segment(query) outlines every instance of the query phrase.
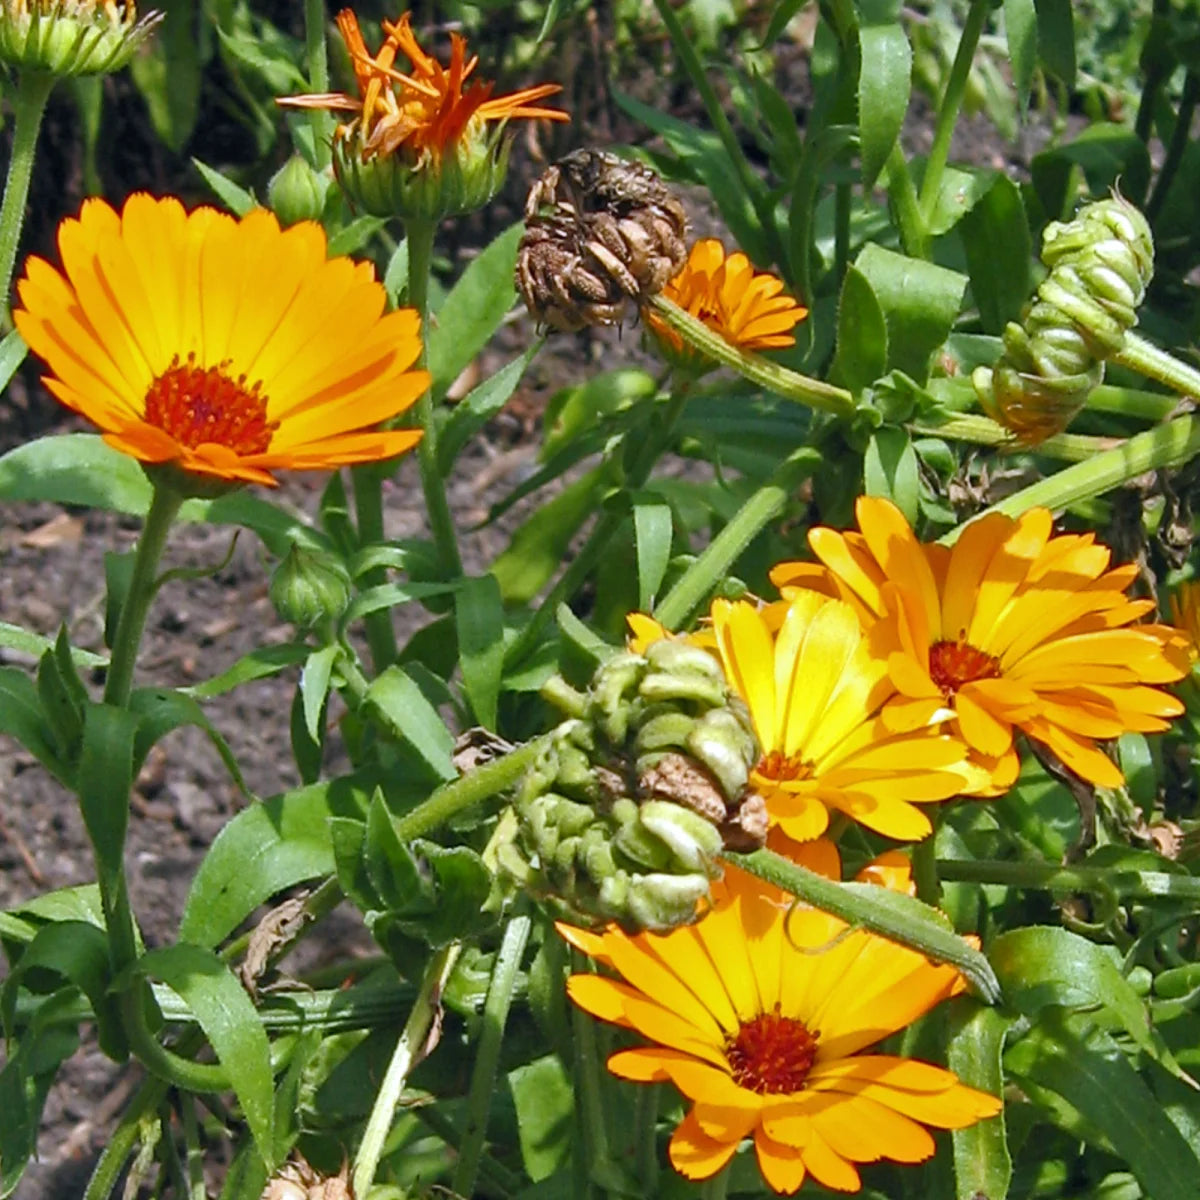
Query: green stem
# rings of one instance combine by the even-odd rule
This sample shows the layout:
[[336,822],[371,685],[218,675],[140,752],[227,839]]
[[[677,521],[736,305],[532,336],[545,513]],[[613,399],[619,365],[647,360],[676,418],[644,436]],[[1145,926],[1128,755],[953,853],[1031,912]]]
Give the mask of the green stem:
[[1200,371],[1177,358],[1168,352],[1160,349],[1133,332],[1128,332],[1125,336],[1123,348],[1109,360],[1156,380],[1183,395],[1200,399]]
[[1174,414],[1179,407],[1178,396],[1114,385],[1102,384],[1093,389],[1088,396],[1086,407],[1093,411],[1156,422],[1165,420]]
[[839,182],[835,188],[835,243],[834,276],[835,290],[840,294],[842,284],[849,260],[852,190],[849,182]]
[[398,1041],[370,1115],[355,1159],[351,1192],[353,1196],[366,1197],[374,1181],[380,1158],[394,1118],[396,1108],[410,1072],[427,1050],[428,1039],[440,1011],[442,993],[461,951],[461,943],[453,942],[436,952],[428,965],[416,1002]]
[[14,121],[12,149],[0,212],[0,327],[7,329],[11,324],[11,284],[28,196],[38,135],[48,99],[57,77],[38,71],[24,70],[20,74],[13,103]]
[[748,545],[766,526],[783,512],[793,493],[803,480],[809,477],[821,462],[821,454],[817,449],[805,448],[796,452],[779,467],[773,481],[753,493],[743,506],[717,534],[656,607],[653,615],[668,629],[678,629],[702,603]]
[[1155,181],[1154,187],[1144,207],[1144,213],[1148,221],[1153,223],[1168,194],[1189,143],[1193,119],[1200,96],[1200,76],[1193,70],[1187,70],[1175,124],[1162,166]]
[[423,836],[442,825],[458,812],[512,788],[532,765],[543,750],[549,735],[544,735],[518,747],[502,757],[475,768],[465,775],[438,788],[428,799],[405,815],[394,820],[394,831],[403,843]]
[[[480,1159],[480,1176],[497,1194],[500,1200],[505,1200],[527,1190],[527,1180],[511,1171],[490,1154],[484,1153]],[[458,1132],[452,1121],[434,1105],[420,1105],[413,1110],[416,1117],[449,1146],[453,1146],[457,1140]]]
[[[1070,467],[1017,492],[985,511],[1018,516],[1032,508],[1040,506],[1058,509],[1101,494],[1148,471],[1181,465],[1200,451],[1200,416],[1186,415],[1138,434],[1110,450]],[[966,524],[953,529],[940,540],[944,544],[954,544]]]
[[[385,540],[382,495],[384,477],[390,474],[393,464],[367,463],[350,469],[357,524],[358,542],[361,547],[382,545]],[[391,609],[383,608],[367,613],[364,618],[364,629],[374,671],[379,674],[396,659],[398,649]],[[378,567],[362,573],[359,584],[362,590],[378,586],[386,581],[386,568]]]
[[932,143],[922,183],[920,203],[924,229],[930,228],[938,199],[942,178],[948,159],[952,136],[960,112],[973,59],[992,4],[989,0],[972,0],[940,104]]
[[638,1182],[645,1196],[656,1195],[659,1172],[657,1141],[657,1130],[660,1086],[652,1083],[638,1088],[634,1120],[635,1134],[635,1170]]
[[853,395],[847,390],[790,370],[759,355],[741,351],[710,330],[705,325],[661,294],[651,298],[647,304],[665,323],[698,350],[714,360],[733,369],[751,381],[778,395],[839,416],[849,416],[854,410]]
[[889,202],[898,228],[902,248],[909,257],[925,259],[929,258],[928,237],[905,154],[898,142],[892,149],[886,163],[887,182]]
[[[444,580],[457,579],[463,572],[456,532],[438,463],[437,438],[433,391],[430,386],[417,401],[416,412],[423,434],[417,448],[422,485],[429,520]],[[429,330],[428,293],[436,223],[432,220],[411,218],[405,222],[408,251],[408,281],[407,304],[415,309],[420,317],[422,336],[422,350],[417,366],[426,366]]]
[[1034,447],[1024,448],[1012,443],[1012,435],[1002,425],[981,414],[966,413],[953,415],[944,420],[916,420],[907,426],[912,433],[949,439],[977,445],[995,446],[1015,451],[1026,449],[1047,457],[1073,462],[1082,462],[1094,458],[1096,454],[1111,448],[1119,439],[1067,434],[1054,435]]
[[[1175,65],[1175,59],[1161,50],[1146,62],[1148,46],[1143,48],[1143,61],[1145,73],[1134,128],[1135,134],[1144,144],[1149,142],[1154,120],[1154,113],[1162,86],[1170,76]],[[1154,36],[1154,27],[1167,19],[1170,12],[1170,0],[1154,0],[1152,7],[1151,28],[1150,37]]]
[[117,1187],[127,1162],[140,1137],[142,1122],[147,1115],[157,1109],[168,1093],[168,1084],[160,1079],[152,1078],[144,1081],[132,1102],[125,1110],[117,1127],[107,1138],[83,1195],[83,1200],[108,1200]]
[[480,1157],[484,1147],[502,1041],[520,964],[529,938],[531,919],[527,916],[517,916],[507,924],[496,958],[482,1015],[483,1027],[476,1053],[458,1158],[451,1186],[452,1194],[465,1197],[474,1195]]
[[1025,889],[1061,892],[1096,892],[1122,899],[1167,899],[1173,902],[1195,904],[1200,901],[1200,878],[1175,873],[1120,869],[1111,867],[1063,866],[1054,863],[989,860],[966,861],[941,859],[936,864],[943,882],[964,882],[999,885]]
[[728,1190],[730,1170],[728,1165],[700,1185],[699,1194],[702,1200],[725,1200]]
[[124,600],[113,641],[111,658],[104,691],[104,703],[123,708],[128,702],[139,647],[149,609],[157,590],[156,573],[174,519],[184,498],[167,484],[155,483],[149,508],[137,547],[130,585]]
[[[326,11],[325,0],[304,0],[306,53],[309,73],[309,90],[316,95],[329,92],[329,72],[326,33]],[[320,167],[328,166],[331,158],[332,129],[333,125],[331,114],[324,110],[314,109],[309,112],[310,125],[312,130],[314,155]]]
[[[581,1153],[586,1168],[583,1173],[589,1196],[594,1192],[596,1179],[605,1177],[603,1169],[610,1156],[602,1095],[602,1078],[595,1023],[590,1015],[572,1005],[573,1058],[578,1136],[576,1140],[577,1152]],[[572,965],[578,973],[584,970],[583,956],[577,951],[571,950]]]

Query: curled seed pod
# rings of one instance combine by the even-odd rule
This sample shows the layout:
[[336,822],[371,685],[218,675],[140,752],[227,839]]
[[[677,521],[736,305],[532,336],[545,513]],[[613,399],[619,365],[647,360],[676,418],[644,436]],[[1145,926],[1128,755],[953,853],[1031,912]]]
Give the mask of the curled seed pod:
[[653,170],[602,151],[586,149],[573,152],[549,168],[533,185],[526,206],[526,229],[518,253],[515,282],[537,323],[564,331],[621,323],[631,302],[636,306],[662,290],[686,259],[687,218],[679,202]]
[[514,805],[516,825],[513,836],[499,851],[500,862],[515,880],[572,922],[591,924],[612,920],[629,929],[665,930],[695,920],[698,904],[721,869],[717,860],[723,848],[753,849],[764,841],[768,818],[762,798],[749,790],[750,771],[759,754],[746,706],[730,694],[717,661],[704,650],[667,639],[648,647],[645,654],[618,654],[596,672],[585,699],[583,716],[563,722],[521,784]]
[[1086,402],[1089,392],[1103,380],[1104,360],[1121,351],[1127,331],[1137,324],[1137,312],[1153,272],[1153,239],[1142,212],[1118,195],[1084,206],[1071,222],[1052,222],[1044,233],[1041,259],[1050,270],[1025,309],[1020,323],[1010,322],[1003,333],[1003,353],[993,369],[978,368],[971,377],[984,410],[1013,434],[1018,445],[1035,445],[1064,429]]

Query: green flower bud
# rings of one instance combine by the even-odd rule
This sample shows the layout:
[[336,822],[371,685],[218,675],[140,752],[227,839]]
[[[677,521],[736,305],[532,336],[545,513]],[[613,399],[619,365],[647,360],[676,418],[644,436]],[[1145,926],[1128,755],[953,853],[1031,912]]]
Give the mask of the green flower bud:
[[0,0],[0,62],[61,77],[115,72],[124,67],[163,16],[154,11],[138,19],[132,0],[118,4],[116,0]]
[[307,220],[319,222],[324,211],[326,195],[331,184],[329,176],[313,169],[302,156],[294,153],[270,180],[267,192],[268,204],[285,227]]
[[511,140],[500,131],[483,129],[475,136],[462,139],[439,156],[425,153],[414,162],[404,153],[367,154],[357,134],[334,139],[333,168],[343,191],[355,208],[377,217],[421,218],[431,220],[470,213],[484,207],[500,189],[506,177]]
[[1127,332],[1137,324],[1137,312],[1153,273],[1154,248],[1150,228],[1140,211],[1118,195],[1083,207],[1071,222],[1049,224],[1043,238],[1042,259],[1049,271],[1018,323],[1008,323],[1003,336],[1004,353],[993,369],[977,368],[971,378],[984,410],[1013,434],[1019,445],[1035,445],[1066,428],[1104,376],[1104,360],[1120,352]]
[[281,618],[296,625],[301,631],[316,628],[327,622],[336,621],[345,611],[351,598],[351,582],[349,574],[342,564],[327,554],[305,549],[294,543],[273,574],[269,588],[270,600]]

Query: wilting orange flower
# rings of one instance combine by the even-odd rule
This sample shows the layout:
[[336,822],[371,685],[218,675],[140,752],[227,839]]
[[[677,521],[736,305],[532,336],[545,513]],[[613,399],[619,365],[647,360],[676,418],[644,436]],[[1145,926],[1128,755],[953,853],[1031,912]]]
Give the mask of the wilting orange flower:
[[[710,238],[697,241],[692,247],[687,262],[661,293],[705,324],[712,331],[738,349],[754,351],[792,346],[796,340],[791,329],[807,316],[807,310],[783,291],[783,282],[769,273],[756,272],[746,255],[739,251],[727,256],[721,241]],[[652,312],[645,310],[646,323],[667,356],[690,367],[706,361],[699,352],[685,346],[681,337]]]
[[[940,727],[940,714],[932,710],[919,726],[898,730],[885,724],[880,711],[896,689],[888,678],[886,657],[873,646],[851,606],[810,592],[799,592],[790,600],[759,607],[748,601],[714,600],[707,627],[686,639],[711,650],[721,661],[729,686],[748,708],[762,756],[751,774],[751,786],[764,797],[771,823],[799,842],[813,839],[826,831],[831,811],[838,811],[891,838],[920,839],[932,830],[927,816],[915,805],[941,801],[980,787],[986,778],[969,762],[966,744]],[[634,650],[667,635],[653,619],[637,613],[629,618]]]
[[1092,783],[1113,788],[1124,782],[1121,772],[1096,743],[1128,731],[1159,732],[1183,709],[1178,699],[1154,685],[1177,681],[1188,669],[1177,632],[1165,626],[1134,624],[1154,608],[1152,599],[1131,599],[1124,594],[1137,575],[1136,564],[1110,568],[1110,552],[1090,534],[1053,536],[1051,514],[1036,508],[1015,519],[995,512],[969,524],[953,547],[920,544],[899,509],[884,499],[862,497],[856,506],[861,533],[815,528],[808,539],[821,564],[785,563],[774,568],[771,579],[786,593],[810,587],[849,600],[868,624],[882,617],[894,623],[895,647],[888,660],[888,674],[899,693],[883,711],[885,722],[907,728],[949,705],[964,740],[996,765],[994,787],[1006,787],[1017,775],[1014,729],[1047,746],[1069,769]]
[[[886,1160],[912,1164],[929,1158],[936,1147],[926,1127],[960,1129],[1000,1112],[1001,1100],[960,1083],[955,1074],[926,1062],[864,1051],[965,988],[956,968],[933,964],[919,953],[812,909],[792,908],[793,897],[729,865],[723,879],[713,885],[713,907],[698,923],[663,934],[625,934],[613,926],[598,934],[559,924],[559,931],[572,945],[618,975],[575,974],[568,980],[568,993],[575,1004],[601,1019],[634,1031],[653,1044],[618,1051],[607,1060],[611,1073],[636,1082],[671,1081],[693,1105],[670,1141],[670,1161],[689,1179],[706,1179],[723,1170],[745,1137],[753,1137],[759,1167],[767,1184],[777,1193],[795,1193],[809,1174],[823,1187],[856,1192],[862,1184],[855,1164]],[[859,878],[898,890],[912,890],[906,859],[893,852]],[[805,866],[840,879],[837,851],[823,840],[801,848]]]
[[27,343],[51,368],[43,383],[61,401],[99,426],[107,443],[145,463],[173,463],[186,471],[225,480],[274,484],[274,469],[323,469],[393,457],[414,446],[421,434],[412,430],[380,431],[371,428],[409,408],[428,385],[428,372],[410,369],[420,352],[419,321],[412,309],[385,313],[386,295],[370,264],[326,256],[326,238],[320,226],[304,222],[282,232],[273,214],[257,209],[239,221],[206,206],[187,213],[178,200],[138,194],[130,197],[119,214],[102,200],[86,200],[79,216],[62,222],[58,234],[62,271],[36,256],[28,260],[13,321]]
[[[357,137],[363,158],[393,154],[403,146],[414,160],[427,155],[436,160],[470,134],[481,130],[485,123],[520,118],[569,119],[563,111],[538,106],[532,103],[562,90],[559,84],[542,84],[493,99],[493,82],[467,81],[477,66],[478,56],[467,57],[465,38],[452,32],[450,62],[446,66],[425,52],[414,38],[407,11],[395,23],[383,22],[385,41],[374,57],[367,50],[355,13],[347,8],[338,13],[337,24],[351,58],[359,94],[356,98],[339,92],[281,98],[279,104],[354,113],[354,119],[338,131],[341,138]],[[405,55],[412,66],[407,74],[395,68],[397,53]]]

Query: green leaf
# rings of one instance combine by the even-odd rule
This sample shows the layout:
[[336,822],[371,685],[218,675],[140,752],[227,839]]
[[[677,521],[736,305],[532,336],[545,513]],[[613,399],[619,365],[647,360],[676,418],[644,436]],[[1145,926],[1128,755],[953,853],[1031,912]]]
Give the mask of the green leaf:
[[1013,84],[1022,116],[1027,111],[1033,75],[1037,60],[1037,12],[1034,0],[1004,0],[1003,5],[1005,34],[1009,58],[1012,70]]
[[885,373],[888,354],[888,335],[885,317],[869,281],[855,266],[849,266],[846,271],[838,306],[838,328],[835,358],[830,370],[830,379],[858,395]]
[[1099,195],[1115,186],[1119,180],[1122,193],[1137,203],[1145,195],[1150,175],[1150,158],[1145,144],[1133,132],[1118,125],[1105,123],[1089,126],[1072,142],[1054,147],[1035,156],[1031,166],[1031,176],[1038,197],[1050,218],[1064,218],[1072,212],[1077,202],[1076,189],[1072,186],[1074,166],[1082,169],[1089,195]]
[[0,731],[14,738],[60,781],[70,787],[73,774],[69,763],[61,759],[53,741],[53,735],[43,713],[37,691],[32,681],[25,673],[15,668],[0,667]]
[[1146,1195],[1158,1200],[1193,1200],[1200,1161],[1141,1078],[1109,1035],[1093,1027],[1087,1018],[1050,1007],[1044,1011],[1037,1026],[1005,1055],[1005,1065],[1020,1080],[1062,1097],[1085,1121],[1077,1131],[1084,1136],[1096,1130],[1139,1179]]
[[888,367],[899,368],[920,384],[928,378],[930,358],[934,350],[943,344],[960,309],[967,281],[964,275],[922,260],[914,259],[872,243],[864,247],[855,264],[870,284],[886,319],[888,334]]
[[[120,1062],[128,1054],[115,995],[109,992],[110,976],[108,941],[103,929],[89,922],[69,920],[43,926],[23,951],[3,985],[0,1000],[6,1037],[12,1038],[17,1033],[14,1024],[18,991],[23,985],[40,993],[47,991],[46,976],[53,975],[69,981],[86,997],[97,1023],[98,1040],[105,1053]],[[31,973],[38,977],[36,987],[32,987]]]
[[548,460],[559,450],[577,441],[584,431],[594,429],[604,418],[630,410],[641,402],[651,399],[658,390],[654,380],[645,370],[634,368],[618,368],[593,375],[584,384],[555,393],[547,406],[544,422],[544,441],[540,456],[542,461]]
[[90,704],[85,713],[77,788],[81,811],[95,854],[98,873],[107,882],[109,894],[115,894],[123,871],[123,853],[129,813],[129,799],[134,776],[134,749],[139,720],[132,711],[106,704]]
[[273,1078],[269,1043],[252,1001],[240,981],[212,951],[197,945],[182,943],[147,952],[135,965],[134,972],[144,977],[155,977],[168,985],[187,1003],[216,1054],[241,1105],[242,1113],[262,1157],[271,1167],[274,1163],[273,1140]]
[[194,0],[176,0],[165,6],[165,18],[156,33],[131,61],[130,72],[145,102],[153,126],[159,138],[174,152],[182,150],[194,130],[199,113],[202,66],[197,35],[197,12]]
[[[873,186],[895,144],[908,108],[911,86],[912,51],[905,32],[890,4],[864,4],[859,33],[861,63],[858,85],[859,125],[862,183],[867,190]],[[869,9],[883,9],[876,20],[869,20]]]
[[299,687],[302,698],[305,727],[310,738],[319,743],[322,739],[321,719],[329,692],[333,668],[341,652],[336,643],[311,652],[302,670]]
[[373,236],[385,227],[386,221],[381,218],[364,215],[353,220],[341,228],[330,237],[326,253],[330,257],[354,254],[361,250]]
[[454,740],[438,713],[413,679],[403,668],[393,665],[371,682],[366,695],[366,702],[378,714],[392,734],[412,746],[437,779],[445,781],[455,778],[457,773],[451,760]]
[[1178,1077],[1187,1078],[1159,1033],[1151,1025],[1145,1003],[1121,972],[1110,952],[1062,928],[1036,926],[1006,931],[993,940],[988,953],[1002,986],[1008,1004],[1028,1016],[1036,1016],[1045,1006],[1052,1005],[1070,1009],[1104,1010],[1125,1030],[1138,1047]]
[[439,435],[438,448],[439,468],[444,475],[448,473],[458,455],[470,439],[503,408],[515,390],[529,364],[543,344],[540,338],[518,356],[476,386],[451,410]]
[[[1001,1096],[1004,1086],[1002,1059],[1004,1041],[1010,1022],[995,1009],[985,1008],[966,1000],[957,1000],[949,1016],[949,1039],[947,1066],[965,1083],[991,1095]],[[1007,1195],[1012,1176],[1012,1164],[1006,1137],[1005,1114],[1002,1109],[999,1114],[952,1133],[956,1194],[961,1197],[982,1195],[999,1199]]]
[[19,332],[14,328],[0,342],[0,390],[5,389],[23,362],[28,353],[28,349]]
[[[19,626],[0,621],[0,650],[8,650],[39,659],[54,645],[53,640],[43,635],[26,630]],[[73,661],[77,667],[87,670],[106,667],[109,660],[104,656],[78,647],[72,647],[70,652]]]
[[15,501],[46,501],[112,510],[143,516],[150,505],[151,487],[139,464],[133,459],[109,447],[96,435],[66,434],[43,437],[16,447],[0,458],[0,499]]
[[881,426],[871,437],[864,460],[864,482],[866,495],[890,498],[901,510],[910,523],[915,525],[918,516],[920,493],[920,473],[918,459],[907,431],[893,426]]
[[208,699],[225,693],[245,683],[273,676],[292,666],[305,660],[312,650],[306,643],[290,642],[255,649],[240,658],[224,672],[198,684],[179,689],[179,693],[198,699]]
[[550,1054],[510,1071],[507,1078],[517,1116],[517,1127],[523,1166],[533,1183],[538,1184],[566,1164],[570,1155],[574,1125],[574,1089],[571,1079],[559,1058]]
[[253,193],[237,184],[216,169],[207,165],[194,156],[191,161],[205,181],[229,210],[236,216],[243,216],[259,205]]
[[1032,247],[1029,228],[1019,187],[1005,175],[997,173],[983,197],[963,216],[959,228],[966,255],[971,289],[984,331],[995,336],[1001,334],[1008,321],[1017,319],[1031,291],[1030,266]]
[[[999,174],[987,169],[947,166],[943,171],[928,223],[928,233],[933,236],[940,236],[952,229],[978,204]],[[996,246],[990,247],[994,253]]]
[[200,729],[207,735],[240,791],[248,798],[251,794],[247,787],[238,762],[224,737],[212,724],[198,703],[192,697],[170,689],[145,688],[136,690],[130,695],[129,710],[139,719],[134,748],[134,776],[139,771],[153,745],[169,732],[183,726],[192,726]]
[[499,585],[492,574],[463,578],[455,604],[455,617],[463,682],[476,722],[493,731],[497,726],[497,709],[504,656],[504,609]]
[[437,313],[427,338],[428,363],[435,395],[441,395],[489,340],[516,300],[514,276],[518,244],[524,230],[523,223],[517,223],[500,234],[471,263],[447,296]]
[[191,883],[180,928],[180,940],[212,948],[221,941],[255,909],[278,892],[306,881],[333,875],[334,861],[329,828],[331,817],[363,818],[368,794],[355,780],[345,778],[291,791],[249,807],[235,816],[218,834]]
[[507,604],[518,605],[526,603],[536,595],[561,565],[574,535],[596,508],[601,490],[607,487],[608,470],[602,465],[569,484],[554,498],[537,509],[515,532],[508,548],[497,557],[491,568]]
[[1075,87],[1076,70],[1075,35],[1071,0],[1035,0],[1037,23],[1037,43],[1042,64],[1050,72],[1056,75],[1070,89]]
[[672,509],[654,493],[642,493],[632,498],[638,572],[638,604],[640,611],[649,612],[652,608],[669,564],[674,530]]
[[303,785],[316,783],[319,779],[324,756],[324,723],[318,722],[318,738],[314,739],[308,730],[304,712],[304,698],[298,687],[293,693],[289,714],[289,729],[293,756]]

